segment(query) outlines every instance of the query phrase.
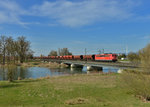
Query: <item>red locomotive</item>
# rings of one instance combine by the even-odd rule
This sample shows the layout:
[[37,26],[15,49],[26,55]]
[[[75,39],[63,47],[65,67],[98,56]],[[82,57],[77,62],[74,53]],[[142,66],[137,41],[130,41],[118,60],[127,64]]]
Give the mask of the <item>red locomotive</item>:
[[97,54],[99,55],[95,55],[95,61],[111,61],[116,62],[117,60],[117,55],[115,54]]
[[86,60],[101,61],[107,61],[116,62],[117,60],[117,54],[105,53],[106,54],[101,54],[87,55],[72,55],[58,56],[50,56],[46,58],[46,57],[42,57],[45,59],[46,59],[49,58],[47,59],[52,59],[67,60]]

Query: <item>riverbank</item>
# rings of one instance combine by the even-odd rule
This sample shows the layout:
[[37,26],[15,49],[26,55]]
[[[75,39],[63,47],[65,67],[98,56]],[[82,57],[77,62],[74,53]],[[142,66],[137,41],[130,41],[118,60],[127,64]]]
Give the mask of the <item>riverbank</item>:
[[24,67],[40,67],[53,68],[66,68],[69,66],[65,64],[61,64],[54,62],[42,62],[36,61],[38,62],[26,62],[22,63],[10,64],[0,65],[0,67],[6,67],[10,65],[12,65]]
[[107,106],[110,107],[140,107],[144,106],[145,107],[149,107],[150,103],[145,103],[141,101],[141,100],[137,98],[126,88],[121,86],[120,75],[118,74],[113,73],[111,74],[93,74],[85,75],[87,74],[78,75],[55,77],[51,77],[35,79],[31,79],[18,81],[15,81],[11,83],[6,81],[1,81],[0,84],[0,106],[15,106],[13,107],[20,106],[25,106],[29,107],[36,106],[45,106],[64,107],[74,105],[74,106],[83,107],[92,107],[90,106],[99,107]]
[[20,64],[22,63],[18,64],[17,65],[17,66],[28,67],[40,67],[53,68],[64,68],[68,67],[68,66],[64,64],[60,64],[55,62],[26,62],[28,63],[24,63]]

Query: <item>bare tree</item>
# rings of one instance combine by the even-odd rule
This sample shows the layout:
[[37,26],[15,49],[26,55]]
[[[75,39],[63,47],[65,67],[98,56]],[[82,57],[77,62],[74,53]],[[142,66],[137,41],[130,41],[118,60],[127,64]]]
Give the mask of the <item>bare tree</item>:
[[19,59],[22,64],[26,59],[31,58],[32,55],[33,57],[33,52],[30,48],[30,42],[26,40],[26,38],[22,36],[17,38],[17,40],[15,40],[11,37],[1,36],[0,39],[0,62],[2,61],[3,66],[4,64],[5,66],[6,60],[8,65],[11,61],[14,61],[14,64],[16,60],[18,61]]
[[48,57],[49,56],[57,56],[57,51],[53,50],[49,53]]
[[71,51],[70,53],[68,49],[69,48],[64,48],[60,49],[59,47],[58,52],[60,56],[67,55],[72,55]]
[[33,55],[34,53],[30,48],[29,51],[28,51],[26,56],[26,60],[31,59],[33,59]]
[[7,42],[6,41],[7,37],[5,36],[1,36],[0,39],[0,50],[2,51],[0,51],[2,55],[3,59],[2,60],[2,64],[5,65],[5,61],[6,53],[6,48]]
[[26,40],[27,39],[23,36],[19,37],[18,36],[17,43],[17,52],[19,56],[21,64],[22,63],[24,62],[28,52],[30,49],[30,42]]
[[12,47],[13,52],[12,50],[13,54],[12,52],[14,64],[17,60],[18,63],[19,57],[19,53],[18,55],[19,48],[18,47],[18,43],[19,42],[15,41],[13,43],[13,49]]
[[6,51],[7,59],[7,63],[10,63],[11,59],[13,56],[13,54],[15,50],[13,49],[14,47],[14,41],[12,37],[8,37],[6,40]]

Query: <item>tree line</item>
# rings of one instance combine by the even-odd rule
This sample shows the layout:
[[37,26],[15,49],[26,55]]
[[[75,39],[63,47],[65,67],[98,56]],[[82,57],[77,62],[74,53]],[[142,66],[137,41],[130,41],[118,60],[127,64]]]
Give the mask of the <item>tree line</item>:
[[30,42],[26,40],[27,39],[23,36],[18,37],[16,40],[14,39],[10,36],[8,37],[3,35],[1,36],[0,37],[0,63],[4,65],[7,63],[7,64],[14,63],[14,64],[19,62],[22,63],[33,56],[33,52],[30,48]]
[[127,55],[123,54],[118,57],[118,59],[125,58],[126,58],[133,63],[138,63],[146,70],[144,71],[148,71],[150,74],[150,44],[147,45],[147,46],[143,48],[136,52],[131,52]]
[[68,55],[72,55],[72,54],[69,50],[68,48],[59,48],[58,51],[54,50],[50,51],[49,55],[47,56],[61,56]]
[[141,60],[140,56],[141,54],[141,50],[137,51],[139,52],[131,52],[127,54],[129,55],[123,54],[119,55],[118,58],[118,59],[125,58],[126,58],[130,61],[135,63],[139,63]]

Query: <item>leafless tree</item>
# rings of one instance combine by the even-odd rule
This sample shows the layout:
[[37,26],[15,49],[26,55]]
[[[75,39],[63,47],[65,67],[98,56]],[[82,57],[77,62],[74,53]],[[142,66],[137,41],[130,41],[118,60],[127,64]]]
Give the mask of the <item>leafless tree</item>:
[[26,57],[26,61],[29,59],[33,59],[33,55],[34,53],[30,48],[29,51],[27,53]]
[[29,52],[30,48],[30,42],[26,40],[27,39],[23,36],[19,37],[18,36],[17,43],[17,52],[19,56],[20,62],[23,63],[24,62],[28,52]]
[[53,50],[49,53],[48,57],[49,56],[57,56],[57,51]]
[[6,53],[7,59],[7,63],[10,63],[11,59],[13,56],[14,50],[15,52],[14,47],[14,41],[12,37],[8,37],[6,40]]
[[15,61],[21,60],[19,61],[22,63],[29,58],[31,58],[32,55],[33,57],[33,52],[30,48],[30,42],[26,40],[26,38],[22,36],[17,38],[17,40],[14,40],[12,37],[0,36],[0,63],[2,60],[2,63],[4,66],[7,61],[7,65],[8,64],[13,61],[15,64]]
[[1,36],[0,39],[0,50],[2,51],[0,51],[2,55],[2,64],[5,65],[5,60],[6,52],[6,48],[7,42],[6,41],[7,37],[5,36]]
[[58,52],[58,53],[60,56],[67,55],[72,55],[71,51],[70,53],[68,49],[69,48],[64,48],[60,49],[59,47]]

